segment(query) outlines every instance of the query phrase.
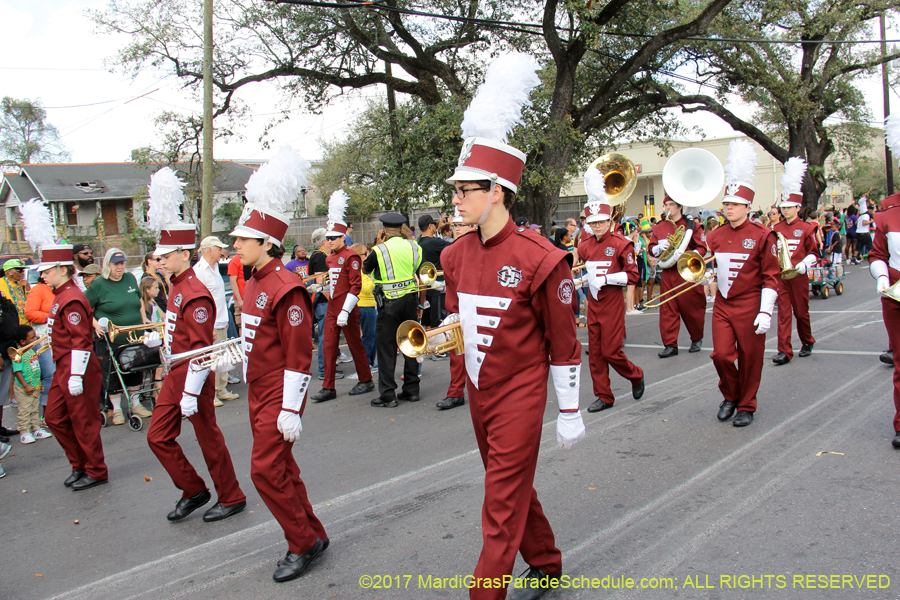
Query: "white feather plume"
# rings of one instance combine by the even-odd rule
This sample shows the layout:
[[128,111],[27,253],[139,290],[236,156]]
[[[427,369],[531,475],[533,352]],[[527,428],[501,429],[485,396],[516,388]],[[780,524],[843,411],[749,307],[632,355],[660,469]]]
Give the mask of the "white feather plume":
[[900,154],[900,115],[895,115],[893,114],[888,116],[885,122],[885,132],[887,143],[893,154]]
[[341,189],[337,189],[330,197],[327,219],[329,223],[345,223],[344,216],[348,205],[349,197],[345,191]]
[[807,170],[807,162],[803,159],[799,157],[791,157],[784,163],[785,171],[782,178],[782,194],[783,198],[787,198],[791,194],[798,194],[802,193],[802,186],[804,177]]
[[751,142],[742,138],[731,141],[729,148],[729,155],[724,168],[726,176],[725,185],[743,183],[752,185],[756,176],[756,167],[758,160],[758,155],[754,146]]
[[521,111],[524,106],[530,105],[529,95],[531,90],[541,82],[537,74],[537,65],[530,55],[514,52],[498,58],[488,67],[485,80],[480,86],[474,98],[465,112],[462,124],[462,135],[464,139],[477,136],[507,143],[509,134],[516,125],[521,123]]
[[590,168],[584,175],[584,181],[589,203],[597,201],[604,202],[608,202],[605,186],[605,179],[598,169]]
[[181,222],[180,210],[185,198],[182,189],[185,185],[177,176],[176,172],[169,167],[164,167],[151,176],[149,191],[148,223],[151,230],[158,233],[168,224]]
[[47,206],[38,198],[34,198],[19,205],[19,211],[22,216],[25,240],[29,243],[33,251],[37,251],[40,247],[55,245],[55,230],[50,212]]
[[246,199],[257,207],[281,213],[285,213],[289,204],[293,203],[307,185],[307,174],[311,165],[289,146],[283,146],[271,159],[260,167],[249,179],[246,184]]

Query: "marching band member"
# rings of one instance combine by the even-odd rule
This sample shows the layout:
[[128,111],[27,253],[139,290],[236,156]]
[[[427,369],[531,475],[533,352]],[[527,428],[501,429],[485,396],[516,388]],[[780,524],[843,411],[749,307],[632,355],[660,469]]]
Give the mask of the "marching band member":
[[[172,366],[163,381],[147,436],[148,445],[183,495],[166,518],[172,522],[180,521],[211,500],[211,495],[205,482],[188,460],[177,440],[181,432],[182,415],[190,420],[217,493],[217,503],[204,513],[203,520],[209,522],[224,519],[242,511],[246,505],[246,498],[239,485],[231,458],[222,433],[217,424],[214,405],[215,381],[210,368],[194,369],[187,360]],[[196,275],[190,263],[191,252],[196,246],[196,226],[178,221],[178,210],[183,200],[182,183],[172,169],[165,167],[152,176],[150,186],[151,228],[159,227],[159,241],[154,254],[160,257],[160,267],[171,274],[169,298],[166,311],[164,340],[156,331],[144,335],[144,343],[149,347],[158,347],[164,341],[165,353],[169,356],[213,345],[214,340],[215,304],[208,289]],[[217,373],[227,371],[234,364],[226,363],[216,366]],[[170,222],[158,226],[164,218]]]
[[322,389],[311,398],[315,403],[336,399],[335,380],[336,364],[340,337],[342,330],[354,362],[359,381],[349,392],[350,396],[363,394],[374,390],[374,384],[366,353],[361,341],[358,302],[362,282],[360,270],[362,259],[344,244],[347,225],[343,220],[348,198],[344,190],[338,190],[332,194],[329,204],[329,215],[326,239],[330,245],[331,252],[325,260],[329,268],[330,296],[324,323],[324,347],[325,365],[325,377]]
[[293,445],[299,438],[311,374],[312,354],[312,316],[311,301],[299,278],[284,267],[281,258],[284,253],[282,242],[290,221],[281,211],[296,198],[305,184],[309,164],[288,147],[284,147],[252,176],[246,185],[248,201],[237,226],[231,235],[236,237],[234,247],[243,265],[256,268],[246,287],[243,314],[242,345],[245,353],[244,378],[249,387],[249,414],[253,437],[251,477],[261,497],[284,531],[289,549],[272,576],[275,581],[282,582],[296,578],[329,544],[329,540],[307,497],[307,491],[292,453]]
[[102,379],[99,362],[93,352],[93,312],[85,296],[72,279],[75,272],[73,245],[54,245],[52,220],[48,209],[37,199],[24,203],[21,207],[26,239],[34,248],[40,247],[41,261],[36,270],[44,274],[44,280],[53,290],[55,298],[47,318],[48,333],[54,362],[56,366],[48,396],[45,417],[46,424],[63,449],[73,471],[62,483],[76,492],[107,483],[108,477],[100,433],[101,422],[98,404]]
[[[561,554],[533,486],[547,395],[548,370],[552,376],[560,410],[557,427],[557,442],[568,449],[585,435],[579,407],[580,351],[571,304],[575,295],[569,253],[556,249],[549,241],[528,229],[516,227],[509,214],[525,162],[525,154],[505,143],[507,133],[519,120],[521,106],[538,80],[531,56],[512,54],[497,59],[488,69],[486,80],[467,110],[463,124],[464,142],[457,169],[448,181],[455,186],[453,202],[467,224],[479,226],[476,232],[460,237],[442,256],[447,290],[447,309],[459,315],[464,341],[470,410],[476,437],[485,468],[485,493],[482,515],[483,546],[474,577],[495,580],[511,574],[518,551],[530,567],[511,595],[515,600],[539,598],[562,573]],[[507,591],[487,583],[470,588],[470,599],[503,599]]]
[[726,167],[726,194],[723,200],[723,207],[728,226],[719,227],[707,234],[707,245],[715,256],[718,287],[712,318],[713,350],[711,357],[720,379],[719,388],[724,397],[717,418],[724,423],[738,410],[732,424],[737,428],[751,424],[757,407],[756,395],[760,384],[764,356],[766,333],[770,327],[779,273],[775,233],[763,226],[747,219],[755,192],[752,183],[758,158],[754,147],[748,140],[738,139],[731,142],[729,158]]
[[[464,355],[450,352],[450,368],[451,378],[446,397],[437,403],[436,407],[442,410],[451,409],[465,404],[465,389],[467,380]],[[454,243],[463,235],[474,229],[473,225],[467,225],[460,214],[457,206],[451,222],[453,230]]]
[[792,157],[785,164],[785,172],[782,179],[783,192],[780,207],[783,218],[772,228],[776,233],[780,233],[787,241],[791,256],[791,262],[798,271],[798,275],[791,279],[779,279],[778,290],[778,353],[773,359],[774,363],[780,365],[788,363],[793,357],[791,338],[792,312],[796,318],[798,335],[802,344],[799,357],[807,357],[811,355],[815,340],[812,334],[809,310],[809,280],[806,274],[809,268],[814,266],[817,260],[816,225],[805,222],[798,217],[802,202],[802,182],[808,165],[802,158]]
[[[682,216],[682,206],[667,195],[662,202],[669,218],[660,220],[653,228],[650,244],[650,251],[653,256],[659,258],[670,246],[669,237],[679,225],[685,228],[683,240],[670,259],[658,263],[657,268],[661,269],[660,290],[661,295],[683,282],[676,267],[677,260],[685,251],[694,250],[704,256],[706,249],[702,242],[703,226],[695,226],[696,221]],[[662,305],[659,309],[659,329],[665,349],[657,355],[662,359],[678,355],[677,341],[680,328],[679,318],[683,320],[691,339],[690,353],[701,351],[705,320],[706,300],[701,286],[693,289]]]
[[[880,295],[900,279],[900,207],[900,192],[890,196],[882,201],[882,212],[875,213],[876,233],[873,239],[873,247],[869,255],[870,273],[876,280],[876,290]],[[900,342],[900,303],[896,298],[883,295],[881,299],[883,318],[892,350],[898,349]],[[892,441],[893,448],[900,448],[900,353],[892,352],[894,368],[893,379],[894,388],[893,397],[896,411],[893,423],[896,434]],[[888,145],[895,154],[900,154],[900,117],[891,114],[885,124]]]
[[595,400],[588,408],[588,412],[598,412],[613,407],[614,397],[610,385],[609,366],[632,383],[632,393],[635,400],[641,399],[644,391],[644,378],[642,369],[633,364],[625,355],[623,347],[625,335],[625,306],[622,301],[622,287],[637,281],[638,275],[633,244],[627,239],[610,231],[611,206],[606,200],[603,177],[598,170],[591,168],[584,176],[589,200],[585,207],[586,223],[590,224],[593,236],[584,238],[579,246],[579,255],[585,262],[588,278],[590,295],[588,305],[589,362]]

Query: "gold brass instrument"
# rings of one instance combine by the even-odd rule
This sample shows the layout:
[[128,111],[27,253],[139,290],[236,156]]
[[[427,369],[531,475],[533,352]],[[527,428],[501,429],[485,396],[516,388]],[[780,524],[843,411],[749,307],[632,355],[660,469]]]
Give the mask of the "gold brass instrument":
[[162,334],[166,325],[162,321],[161,323],[136,325],[130,326],[116,326],[110,322],[107,329],[109,340],[112,341],[120,334],[127,333],[127,341],[130,343],[143,343],[146,333],[138,335],[138,332],[148,330],[154,330]]
[[705,259],[698,253],[694,251],[685,251],[675,264],[679,274],[685,281],[645,303],[645,308],[656,308],[675,298],[699,285],[705,284],[707,263],[713,260],[714,256]]
[[444,271],[437,271],[435,266],[430,262],[427,261],[422,263],[417,272],[421,286],[429,287],[436,281],[438,277],[443,276]]
[[[464,352],[464,346],[460,322],[459,321],[427,330],[417,321],[408,320],[402,323],[397,330],[396,339],[399,350],[407,357],[414,358],[427,354],[437,353],[441,354],[454,349],[458,355]],[[444,334],[441,341],[435,344],[433,338],[440,334]]]
[[329,272],[321,272],[301,277],[301,281],[305,283],[314,280],[319,277],[324,277],[323,281],[321,285],[327,285],[329,282]]
[[224,353],[231,357],[234,364],[238,364],[244,361],[243,351],[240,338],[233,338],[228,340],[202,348],[173,355],[167,355],[161,351],[162,362],[165,372],[169,372],[173,367],[187,360],[190,360],[190,368],[195,371],[200,371],[211,367]]
[[781,270],[780,277],[783,280],[794,279],[799,273],[798,269],[794,267],[791,261],[790,252],[787,241],[783,234],[776,232],[776,236],[780,243],[780,249],[777,256],[779,264]]
[[[16,348],[8,347],[8,354],[11,361],[17,364],[21,362],[24,354],[36,346],[40,345],[50,337],[48,335],[44,335],[28,345]],[[35,357],[50,349],[50,344],[44,345],[35,352]]]
[[886,289],[882,294],[882,295],[898,302],[900,302],[900,280],[899,280]]
[[[660,263],[670,260],[683,241],[686,230],[684,226],[676,226],[674,232],[668,236],[669,246],[658,258]],[[669,214],[667,213],[663,213],[662,220],[669,221],[675,224],[673,220],[669,218]]]
[[577,272],[585,268],[585,262],[583,261],[579,261],[579,262],[573,265],[571,269],[573,273]]
[[624,155],[617,153],[608,153],[598,158],[590,164],[589,169],[595,168],[603,175],[607,199],[611,206],[623,205],[621,211],[624,212],[624,205],[635,190],[637,182],[637,173],[633,162]]

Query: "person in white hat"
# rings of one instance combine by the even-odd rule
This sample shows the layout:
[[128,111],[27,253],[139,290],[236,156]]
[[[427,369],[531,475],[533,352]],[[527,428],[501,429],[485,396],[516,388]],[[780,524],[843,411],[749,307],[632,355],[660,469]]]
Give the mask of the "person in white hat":
[[798,356],[807,357],[811,355],[815,341],[812,333],[809,309],[809,286],[807,274],[809,268],[815,265],[817,258],[816,226],[799,218],[799,214],[802,204],[802,182],[807,169],[806,161],[797,157],[791,157],[785,164],[785,172],[782,179],[782,199],[779,205],[783,218],[776,223],[773,229],[777,234],[781,234],[787,242],[791,257],[791,261],[798,273],[796,277],[789,279],[779,279],[778,290],[778,352],[772,360],[777,365],[787,364],[794,356],[791,341],[792,315],[796,318],[798,335],[802,345]]
[[778,263],[775,233],[762,225],[750,221],[748,217],[755,192],[752,186],[758,157],[752,144],[743,138],[731,142],[729,158],[726,164],[726,194],[722,202],[727,224],[708,233],[706,242],[715,257],[718,288],[712,316],[713,350],[711,357],[720,379],[719,388],[724,397],[717,415],[718,421],[726,422],[734,415],[733,425],[741,428],[752,423],[757,406],[757,392],[760,385],[767,332],[771,325],[780,271]]
[[[465,223],[479,228],[459,238],[441,255],[445,273],[447,310],[458,315],[464,340],[469,402],[476,438],[485,467],[485,492],[482,523],[483,547],[475,572],[476,581],[494,581],[511,575],[518,552],[530,567],[509,597],[516,599],[536,599],[559,580],[562,569],[561,554],[533,486],[547,395],[548,375],[552,376],[559,409],[556,441],[567,449],[584,437],[584,426],[579,408],[581,345],[577,338],[572,306],[575,290],[571,275],[571,256],[531,230],[517,227],[509,215],[525,163],[525,154],[505,142],[509,131],[518,123],[521,108],[538,79],[532,58],[519,53],[498,58],[488,69],[486,78],[465,114],[463,125],[464,142],[457,168],[447,182],[454,184],[453,201]],[[479,584],[469,590],[470,599],[505,599],[506,589]]]

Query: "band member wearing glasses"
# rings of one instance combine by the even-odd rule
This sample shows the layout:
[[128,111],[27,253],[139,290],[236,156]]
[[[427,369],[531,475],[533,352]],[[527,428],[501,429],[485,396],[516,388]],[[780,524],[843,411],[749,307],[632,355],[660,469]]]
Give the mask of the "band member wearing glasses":
[[[672,235],[679,226],[684,227],[685,231],[681,244],[665,262],[660,261],[656,267],[662,270],[660,281],[660,294],[665,294],[674,287],[684,282],[676,267],[677,260],[686,251],[693,250],[705,255],[706,249],[702,241],[703,227],[695,224],[693,219],[689,220],[682,215],[682,206],[667,195],[663,202],[663,206],[668,215],[668,219],[663,219],[653,227],[653,232],[650,243],[650,253],[658,259],[670,246],[668,236]],[[688,351],[692,353],[701,351],[704,329],[706,299],[701,286],[697,286],[659,307],[659,327],[664,350],[657,355],[662,359],[678,355],[678,337],[680,329],[680,320],[683,320],[691,339],[691,345]]]
[[[187,459],[177,439],[181,432],[182,415],[190,420],[217,493],[217,503],[204,513],[203,520],[209,522],[221,520],[238,513],[246,507],[246,498],[238,483],[232,461],[222,433],[217,424],[214,405],[215,381],[211,371],[225,372],[234,365],[230,362],[221,360],[210,368],[196,369],[186,360],[172,366],[163,381],[147,436],[148,444],[183,496],[166,518],[172,522],[180,521],[211,500],[211,495],[204,481]],[[145,335],[145,345],[155,347],[164,342],[165,353],[169,356],[208,347],[214,343],[215,305],[211,294],[190,265],[191,251],[197,246],[195,225],[169,224],[160,233],[160,241],[154,253],[160,257],[160,266],[171,274],[170,295],[165,318],[165,333],[162,337],[155,331]]]

